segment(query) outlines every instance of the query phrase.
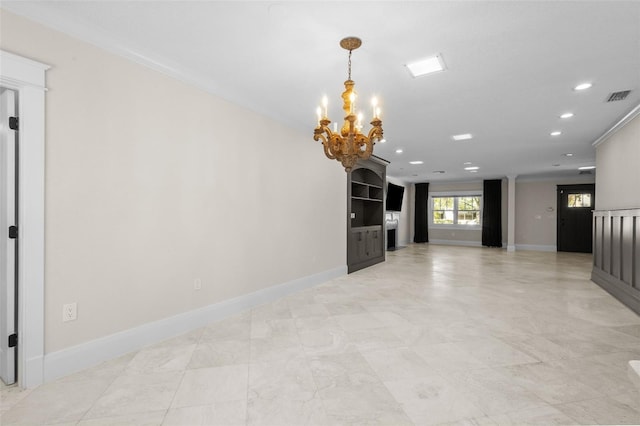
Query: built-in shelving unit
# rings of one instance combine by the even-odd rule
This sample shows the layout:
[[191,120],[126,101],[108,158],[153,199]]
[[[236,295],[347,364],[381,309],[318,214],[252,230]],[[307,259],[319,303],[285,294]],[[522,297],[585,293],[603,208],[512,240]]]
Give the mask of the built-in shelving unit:
[[384,207],[386,179],[386,166],[388,162],[372,155],[370,159],[358,162],[354,168],[348,176],[348,242],[347,259],[348,269],[350,273],[385,260]]

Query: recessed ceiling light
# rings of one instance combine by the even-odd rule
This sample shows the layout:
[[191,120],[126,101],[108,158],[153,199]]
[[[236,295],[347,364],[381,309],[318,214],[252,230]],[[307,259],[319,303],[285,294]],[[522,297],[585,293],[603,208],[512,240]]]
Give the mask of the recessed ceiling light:
[[560,118],[564,119],[573,117],[574,115],[574,114],[570,112],[566,112],[568,113],[565,113],[561,115],[560,114]]
[[549,134],[552,136],[558,136],[562,134],[562,132],[560,131],[554,131]]
[[596,166],[582,166],[584,167],[579,167],[578,170],[591,170],[596,168]]
[[588,83],[583,83],[578,85],[575,87],[574,88],[575,91],[578,91],[585,90],[592,87],[592,83],[590,83],[586,82]]
[[477,170],[480,168],[477,166],[472,166],[470,167],[465,167],[464,170],[471,171]]
[[566,153],[561,155],[568,157],[571,157],[575,154],[571,153]]
[[410,161],[409,163],[413,165],[416,165],[423,164],[423,161]]
[[470,134],[469,133],[465,134],[461,134],[452,136],[453,139],[457,141],[464,140],[468,140],[473,138],[474,137]]
[[406,66],[414,78],[420,76],[436,72],[443,71],[445,68],[444,63],[440,55],[432,57],[410,63],[406,64]]
[[399,154],[403,152],[403,150],[401,149],[397,149],[395,152]]

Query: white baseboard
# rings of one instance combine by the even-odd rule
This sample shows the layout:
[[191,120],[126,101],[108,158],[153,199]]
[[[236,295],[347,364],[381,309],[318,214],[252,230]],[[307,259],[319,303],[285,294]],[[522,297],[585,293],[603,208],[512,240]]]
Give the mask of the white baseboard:
[[347,274],[347,266],[342,266],[264,289],[256,292],[187,312],[110,335],[45,355],[44,360],[44,382],[51,381],[145,347],[188,332],[262,304],[269,302]]
[[556,252],[557,250],[557,246],[555,245],[536,245],[520,244],[516,244],[516,247],[515,245],[517,251],[537,251],[552,252]]
[[430,239],[428,243],[433,244],[448,245],[465,246],[482,247],[482,245],[481,241],[469,241],[447,240],[438,240]]

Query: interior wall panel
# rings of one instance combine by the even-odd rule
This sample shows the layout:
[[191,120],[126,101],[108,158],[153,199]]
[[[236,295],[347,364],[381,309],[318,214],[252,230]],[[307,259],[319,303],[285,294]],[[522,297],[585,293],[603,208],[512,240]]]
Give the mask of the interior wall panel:
[[621,271],[621,280],[630,285],[632,284],[633,276],[633,248],[634,226],[635,218],[630,216],[621,218],[621,260],[622,264]]

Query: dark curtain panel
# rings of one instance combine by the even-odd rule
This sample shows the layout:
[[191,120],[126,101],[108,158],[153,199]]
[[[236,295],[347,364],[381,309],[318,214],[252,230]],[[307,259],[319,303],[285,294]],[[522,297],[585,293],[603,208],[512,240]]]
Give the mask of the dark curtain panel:
[[482,234],[482,245],[490,247],[502,247],[502,225],[501,221],[502,199],[501,194],[502,180],[485,180],[483,184],[483,201]]
[[424,243],[428,242],[428,191],[429,183],[417,183],[415,186],[415,226],[414,243]]

